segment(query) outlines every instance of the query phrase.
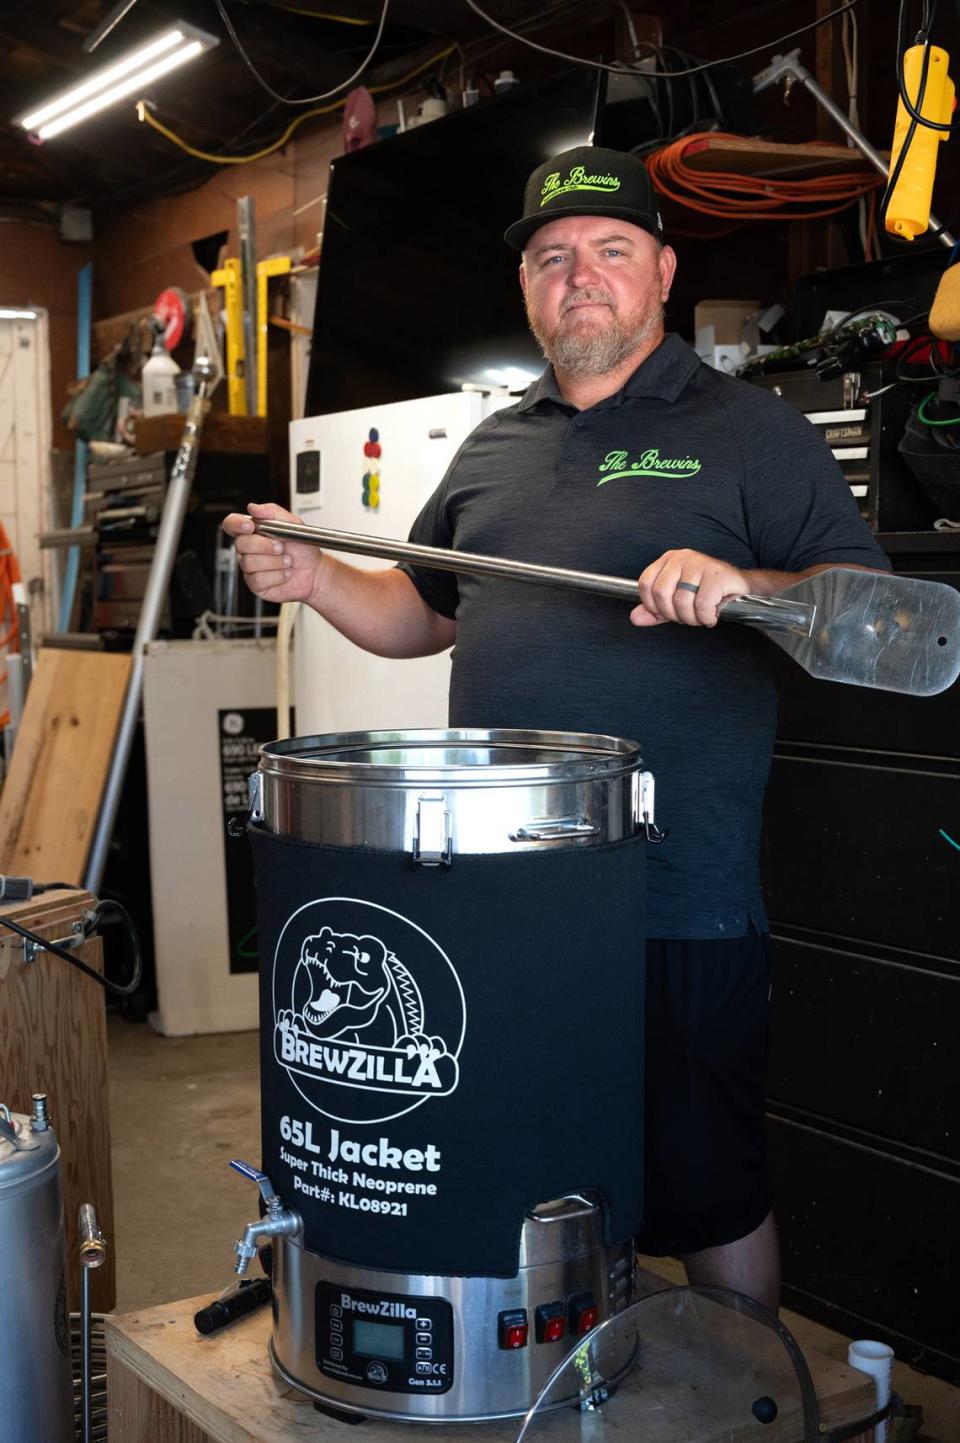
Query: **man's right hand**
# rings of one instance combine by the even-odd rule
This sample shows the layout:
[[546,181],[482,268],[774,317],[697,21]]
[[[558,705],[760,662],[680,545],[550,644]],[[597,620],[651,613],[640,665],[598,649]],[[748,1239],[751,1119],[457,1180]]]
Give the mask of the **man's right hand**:
[[255,521],[278,520],[302,524],[301,519],[279,505],[250,503],[247,508],[249,515],[230,513],[223,523],[223,531],[234,539],[239,558],[239,566],[252,593],[271,603],[308,602],[314,597],[324,554],[315,547],[260,535],[254,531]]

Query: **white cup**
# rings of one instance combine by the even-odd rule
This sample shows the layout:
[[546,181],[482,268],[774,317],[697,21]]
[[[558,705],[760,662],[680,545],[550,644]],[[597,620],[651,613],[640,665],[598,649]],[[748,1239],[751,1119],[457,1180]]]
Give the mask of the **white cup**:
[[[848,1345],[848,1365],[872,1377],[875,1383],[877,1409],[884,1407],[890,1398],[894,1351],[888,1345],[874,1340],[856,1340]],[[875,1428],[875,1443],[886,1443],[888,1423],[886,1419]]]

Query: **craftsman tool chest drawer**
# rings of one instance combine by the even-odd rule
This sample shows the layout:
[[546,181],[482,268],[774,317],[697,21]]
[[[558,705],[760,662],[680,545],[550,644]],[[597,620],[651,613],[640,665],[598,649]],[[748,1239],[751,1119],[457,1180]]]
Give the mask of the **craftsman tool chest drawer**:
[[777,749],[767,790],[762,875],[768,910],[774,931],[782,925],[949,958],[960,957],[960,768],[953,760],[796,748],[784,742]]

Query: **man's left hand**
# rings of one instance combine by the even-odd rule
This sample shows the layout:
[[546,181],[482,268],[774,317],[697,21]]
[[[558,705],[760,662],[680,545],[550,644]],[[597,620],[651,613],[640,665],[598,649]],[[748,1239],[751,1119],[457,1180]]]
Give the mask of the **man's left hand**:
[[691,626],[713,627],[718,623],[717,608],[726,598],[750,593],[750,583],[746,574],[730,564],[692,550],[672,550],[666,552],[644,570],[637,581],[641,602],[630,614],[630,621],[637,627],[649,627],[665,622],[675,622]]

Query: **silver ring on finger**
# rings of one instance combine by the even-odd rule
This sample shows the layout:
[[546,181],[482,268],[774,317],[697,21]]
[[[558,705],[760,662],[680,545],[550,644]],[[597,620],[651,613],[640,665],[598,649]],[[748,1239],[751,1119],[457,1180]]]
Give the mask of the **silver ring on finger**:
[[676,589],[687,591],[696,595],[700,588],[699,584],[682,581],[677,583]]

